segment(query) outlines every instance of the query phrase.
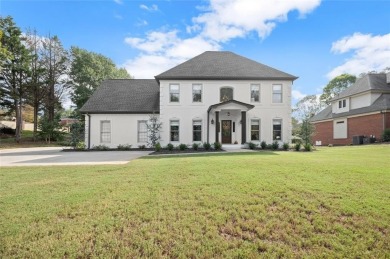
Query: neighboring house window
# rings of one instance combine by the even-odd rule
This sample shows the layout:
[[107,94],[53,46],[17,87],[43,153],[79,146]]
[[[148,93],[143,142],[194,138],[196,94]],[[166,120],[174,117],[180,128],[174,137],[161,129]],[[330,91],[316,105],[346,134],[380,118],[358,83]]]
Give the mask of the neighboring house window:
[[180,100],[180,94],[179,85],[177,84],[171,84],[169,89],[170,93],[170,102],[179,102]]
[[342,100],[340,100],[339,103],[339,108],[345,108],[346,106],[346,99]]
[[260,121],[258,120],[251,120],[251,140],[255,140],[256,141],[260,140]]
[[233,88],[229,87],[222,87],[220,90],[220,102],[224,102],[226,101],[233,100]]
[[251,102],[260,102],[260,85],[251,85]]
[[272,96],[273,103],[282,103],[282,85],[273,85],[273,98]]
[[192,89],[193,90],[192,94],[193,98],[192,101],[195,102],[202,102],[202,85],[200,84],[193,84]]
[[101,128],[100,132],[101,134],[100,139],[101,143],[110,143],[111,141],[111,124],[109,120],[100,121],[102,122],[100,124]]
[[280,119],[274,119],[273,122],[273,140],[281,140],[282,138],[282,120]]
[[177,120],[172,120],[174,121],[170,121],[170,141],[179,141],[179,121]]
[[194,120],[193,123],[193,141],[202,141],[202,121],[200,120]]
[[147,142],[148,138],[147,137],[147,121],[145,120],[141,120],[143,121],[138,121],[138,142]]

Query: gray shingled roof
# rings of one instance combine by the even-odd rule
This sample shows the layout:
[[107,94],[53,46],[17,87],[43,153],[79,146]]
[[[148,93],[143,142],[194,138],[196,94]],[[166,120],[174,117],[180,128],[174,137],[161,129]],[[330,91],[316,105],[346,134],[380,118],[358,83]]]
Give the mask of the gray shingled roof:
[[249,79],[247,80],[266,79],[293,80],[297,79],[297,77],[249,59],[228,51],[207,51],[169,70],[160,74],[155,77],[157,80],[168,79],[200,79],[209,80],[222,79],[240,80]]
[[150,113],[159,113],[159,86],[155,79],[109,79],[111,80],[106,80],[100,85],[89,99],[80,110],[83,113]]
[[351,86],[333,98],[332,101],[335,101],[342,98],[372,90],[377,90],[381,91],[386,90],[390,91],[390,87],[386,82],[386,74],[368,74],[364,76],[365,77],[359,79]]
[[369,106],[351,110],[347,112],[341,113],[332,113],[332,109],[331,105],[330,105],[313,117],[311,119],[312,122],[320,121],[324,120],[337,118],[350,116],[355,115],[384,110],[386,110],[390,109],[390,94],[382,94],[373,104]]

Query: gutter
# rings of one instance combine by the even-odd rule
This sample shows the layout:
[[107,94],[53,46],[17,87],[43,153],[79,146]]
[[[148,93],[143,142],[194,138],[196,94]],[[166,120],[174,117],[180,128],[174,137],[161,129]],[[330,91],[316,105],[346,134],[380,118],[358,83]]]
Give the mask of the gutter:
[[88,117],[88,149],[90,149],[90,145],[91,133],[91,118],[90,114],[86,114]]

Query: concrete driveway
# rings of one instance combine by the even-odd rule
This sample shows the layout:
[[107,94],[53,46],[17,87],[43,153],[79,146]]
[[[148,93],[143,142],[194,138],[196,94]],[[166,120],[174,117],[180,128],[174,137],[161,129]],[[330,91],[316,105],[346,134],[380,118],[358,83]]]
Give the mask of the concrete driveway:
[[100,151],[78,152],[62,152],[63,148],[59,147],[41,147],[37,148],[24,148],[0,150],[0,167],[9,166],[40,166],[63,165],[86,165],[109,164],[125,164],[132,160],[149,154],[152,151]]

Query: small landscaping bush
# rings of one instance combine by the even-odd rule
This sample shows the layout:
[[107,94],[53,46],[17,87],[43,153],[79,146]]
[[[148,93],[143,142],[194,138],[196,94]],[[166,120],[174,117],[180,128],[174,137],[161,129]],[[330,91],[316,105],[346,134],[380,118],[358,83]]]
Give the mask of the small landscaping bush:
[[210,150],[211,146],[211,144],[206,142],[203,144],[203,148],[206,150]]
[[265,141],[262,141],[260,144],[260,145],[262,149],[266,149],[267,147],[267,145]]
[[289,143],[283,143],[283,147],[282,145],[283,150],[287,151],[288,149],[289,151]]
[[128,144],[122,144],[124,145],[121,144],[117,146],[117,149],[120,150],[130,150],[132,145]]
[[272,150],[277,150],[279,147],[279,143],[276,141],[274,141],[271,145]]
[[294,147],[294,148],[296,151],[300,151],[301,147],[301,142],[297,142]]
[[146,145],[139,145],[138,148],[141,149],[145,149],[146,147]]
[[248,144],[250,149],[252,149],[252,150],[256,148],[257,144],[256,144],[252,142],[248,142],[250,143]]
[[199,144],[197,143],[193,143],[192,146],[193,150],[198,150],[199,146]]
[[311,151],[312,149],[312,145],[309,143],[305,144],[304,147],[305,151]]
[[78,150],[82,150],[86,148],[85,142],[80,141],[80,142],[77,143],[75,148]]
[[166,148],[170,151],[172,151],[174,147],[173,144],[169,143],[169,145],[168,143]]
[[214,149],[217,150],[221,150],[222,148],[222,144],[219,142],[214,142],[213,146],[214,144]]
[[155,151],[159,152],[161,149],[162,148],[160,143],[158,143],[160,142],[156,143],[154,147],[155,147]]
[[180,144],[179,147],[180,151],[181,149],[182,151],[187,149],[187,145],[185,144]]
[[99,145],[97,145],[92,147],[93,150],[104,150],[105,151],[111,149],[109,147],[103,144]]
[[390,128],[386,128],[388,129],[385,129],[382,135],[382,138],[383,142],[387,142],[390,141]]
[[1,127],[0,128],[0,133],[2,134],[11,135],[15,135],[15,129],[9,128],[11,127],[3,126]]

